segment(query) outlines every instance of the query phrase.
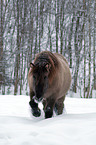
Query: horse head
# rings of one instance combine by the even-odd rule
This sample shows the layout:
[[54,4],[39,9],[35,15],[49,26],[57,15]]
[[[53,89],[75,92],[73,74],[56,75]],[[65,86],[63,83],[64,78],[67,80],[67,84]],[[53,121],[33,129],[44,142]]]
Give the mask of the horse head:
[[43,98],[43,96],[47,89],[49,85],[49,81],[48,77],[50,72],[50,64],[46,63],[42,62],[44,63],[40,63],[40,62],[36,64],[31,63],[30,66],[32,69],[33,83],[33,87],[35,95],[37,101],[41,101]]

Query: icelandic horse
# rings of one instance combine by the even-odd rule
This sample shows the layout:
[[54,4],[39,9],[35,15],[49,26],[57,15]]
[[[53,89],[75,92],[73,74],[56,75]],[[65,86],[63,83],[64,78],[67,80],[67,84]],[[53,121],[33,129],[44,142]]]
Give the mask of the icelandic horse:
[[53,110],[55,110],[56,114],[59,115],[63,113],[63,109],[64,105],[65,96],[70,87],[71,81],[71,75],[68,63],[66,59],[65,59],[63,55],[56,53],[52,53],[48,51],[44,51],[36,55],[36,58],[35,58],[33,63],[30,63],[30,67],[28,75],[28,80],[30,92],[30,101],[29,103],[32,109],[32,113],[35,117],[39,117],[41,115],[41,111],[38,106],[38,102],[42,101],[43,105],[43,109],[45,113],[45,118],[51,118],[53,115]]

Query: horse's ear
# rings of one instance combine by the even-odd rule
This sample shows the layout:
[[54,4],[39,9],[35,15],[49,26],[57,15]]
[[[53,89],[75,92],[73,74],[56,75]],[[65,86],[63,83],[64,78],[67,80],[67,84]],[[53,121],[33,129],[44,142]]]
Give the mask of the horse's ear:
[[30,68],[33,68],[35,65],[32,63],[30,63]]
[[30,63],[29,74],[32,73],[32,69],[35,65],[32,63]]

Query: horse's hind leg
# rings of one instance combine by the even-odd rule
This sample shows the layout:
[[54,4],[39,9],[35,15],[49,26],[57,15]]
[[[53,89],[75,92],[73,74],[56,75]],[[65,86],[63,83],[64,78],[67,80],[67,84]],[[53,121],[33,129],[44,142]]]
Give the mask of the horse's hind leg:
[[63,97],[59,99],[56,101],[54,109],[57,115],[59,115],[63,113],[64,103],[65,96],[63,96]]
[[41,115],[41,111],[38,107],[38,103],[36,103],[33,97],[35,95],[32,91],[30,94],[30,100],[29,104],[32,110],[32,112],[33,116],[38,117]]

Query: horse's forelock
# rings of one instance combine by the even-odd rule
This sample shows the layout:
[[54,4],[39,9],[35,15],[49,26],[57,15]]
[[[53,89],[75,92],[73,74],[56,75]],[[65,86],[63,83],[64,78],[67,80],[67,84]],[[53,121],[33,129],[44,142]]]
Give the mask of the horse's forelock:
[[51,83],[54,77],[58,67],[58,61],[55,55],[50,52],[46,51],[39,53],[36,57],[34,61],[35,67],[33,70],[34,71],[35,69],[35,71],[41,68],[41,69],[48,64],[50,64],[51,65],[49,73],[49,82]]

